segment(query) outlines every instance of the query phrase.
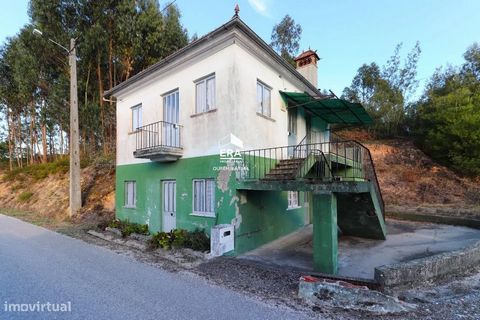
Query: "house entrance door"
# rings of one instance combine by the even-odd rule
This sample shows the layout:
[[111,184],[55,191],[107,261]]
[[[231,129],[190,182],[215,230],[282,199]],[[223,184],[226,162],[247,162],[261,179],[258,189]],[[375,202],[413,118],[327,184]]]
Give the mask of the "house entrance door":
[[163,192],[162,201],[162,231],[167,232],[171,231],[171,230],[176,228],[176,180],[166,180],[162,182],[162,194]]

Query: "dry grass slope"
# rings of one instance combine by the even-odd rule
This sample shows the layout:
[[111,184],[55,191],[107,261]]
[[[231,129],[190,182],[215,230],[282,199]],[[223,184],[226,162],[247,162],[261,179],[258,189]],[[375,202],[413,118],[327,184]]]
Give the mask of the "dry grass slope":
[[[8,172],[0,172],[0,208],[10,208],[34,212],[40,216],[51,219],[55,221],[63,221],[68,219],[69,194],[68,173],[60,171],[49,175],[43,178],[39,178],[29,173],[20,173],[12,177],[8,177]],[[115,178],[113,166],[95,164],[82,169],[82,197],[84,205],[80,214],[76,219],[86,222],[96,223],[99,219],[112,218],[114,213],[114,198]]]
[[375,141],[364,143],[370,150],[375,164],[379,181],[387,207],[387,211],[412,211],[446,215],[480,216],[480,181],[461,177],[445,167],[436,164],[409,140],[396,139],[392,140]]

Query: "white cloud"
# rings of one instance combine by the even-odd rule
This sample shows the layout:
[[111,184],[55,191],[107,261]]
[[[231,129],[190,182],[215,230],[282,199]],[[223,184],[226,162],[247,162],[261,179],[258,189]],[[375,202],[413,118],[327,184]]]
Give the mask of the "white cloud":
[[270,3],[270,1],[266,0],[248,0],[249,3],[252,8],[260,14],[268,17],[269,15],[270,17],[270,12],[268,11],[268,7]]

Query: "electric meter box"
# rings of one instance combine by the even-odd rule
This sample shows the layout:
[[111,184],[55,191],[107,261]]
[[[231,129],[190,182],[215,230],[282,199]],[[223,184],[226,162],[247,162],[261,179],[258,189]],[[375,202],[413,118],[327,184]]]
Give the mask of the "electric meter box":
[[211,227],[211,256],[220,256],[226,253],[234,250],[234,226],[230,224],[223,224],[219,225]]

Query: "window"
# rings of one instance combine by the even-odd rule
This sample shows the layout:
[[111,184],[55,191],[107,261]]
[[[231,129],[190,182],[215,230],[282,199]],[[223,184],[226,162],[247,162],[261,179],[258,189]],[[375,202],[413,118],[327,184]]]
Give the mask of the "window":
[[124,206],[126,207],[135,208],[136,206],[136,182],[134,181],[125,181],[124,187],[125,189],[125,193]]
[[179,122],[179,89],[174,91],[167,94],[163,95],[163,103],[164,113],[163,120],[166,122],[176,124]]
[[142,125],[142,105],[140,104],[131,108],[132,110],[132,129],[133,131],[137,131]]
[[209,111],[215,109],[215,74],[207,77],[196,82],[196,113],[201,113]]
[[257,112],[265,116],[270,117],[271,117],[271,88],[259,81],[257,81]]
[[297,191],[288,191],[288,209],[299,208],[299,192]]
[[193,213],[210,216],[215,216],[214,208],[215,206],[215,179],[195,179],[193,182]]
[[289,109],[288,110],[288,130],[290,134],[296,134],[297,132],[297,108],[291,108]]

